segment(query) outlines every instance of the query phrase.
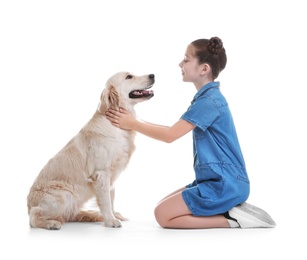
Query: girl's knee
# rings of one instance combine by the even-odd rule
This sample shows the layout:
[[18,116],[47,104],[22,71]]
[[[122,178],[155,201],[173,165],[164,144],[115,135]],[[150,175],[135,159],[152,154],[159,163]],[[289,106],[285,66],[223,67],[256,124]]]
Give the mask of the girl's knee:
[[155,208],[154,212],[155,218],[159,225],[164,228],[166,227],[166,223],[167,221],[165,219],[165,215],[164,217],[163,211],[159,205]]

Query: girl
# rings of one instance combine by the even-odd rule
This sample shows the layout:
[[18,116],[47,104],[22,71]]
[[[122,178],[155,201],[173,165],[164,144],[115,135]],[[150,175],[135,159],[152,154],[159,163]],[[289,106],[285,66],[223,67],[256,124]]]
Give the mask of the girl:
[[242,228],[275,227],[275,222],[267,212],[246,202],[250,191],[250,185],[243,157],[231,113],[226,100],[220,90],[220,83],[215,80],[226,66],[227,58],[224,46],[220,38],[213,37],[209,39],[199,39],[192,42],[187,47],[184,59],[179,64],[184,82],[192,82],[197,91],[191,104],[187,110],[175,124],[170,127],[153,124],[136,119],[123,108],[118,111],[110,109],[106,112],[106,116],[114,126],[128,130],[133,130],[155,139],[170,143],[176,140],[189,132],[193,130],[193,148],[195,180],[190,184],[172,193],[160,201],[155,209],[155,217],[160,226],[166,228],[180,228],[184,229],[203,228],[219,228],[238,227]]

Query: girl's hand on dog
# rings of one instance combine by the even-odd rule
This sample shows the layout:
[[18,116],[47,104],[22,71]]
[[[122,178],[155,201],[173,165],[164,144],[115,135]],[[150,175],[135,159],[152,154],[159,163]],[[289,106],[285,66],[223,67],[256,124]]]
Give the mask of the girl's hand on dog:
[[128,130],[132,130],[133,128],[134,121],[136,120],[133,116],[124,109],[122,108],[119,109],[119,111],[109,108],[107,112],[106,110],[106,117],[111,123],[113,125],[122,129]]

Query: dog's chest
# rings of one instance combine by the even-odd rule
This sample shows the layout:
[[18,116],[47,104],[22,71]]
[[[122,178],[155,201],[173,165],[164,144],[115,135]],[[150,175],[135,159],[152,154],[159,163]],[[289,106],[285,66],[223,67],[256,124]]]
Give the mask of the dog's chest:
[[116,149],[117,153],[123,155],[128,154],[126,153],[131,154],[135,149],[135,144],[134,142],[135,138],[135,134],[132,132],[126,132],[126,131],[122,133],[124,134],[118,135],[116,136],[112,145],[114,145],[114,149]]
[[106,160],[112,162],[112,165],[117,165],[119,161],[123,163],[127,163],[135,149],[135,132],[129,131],[115,130],[111,135],[107,137],[103,136],[100,136],[100,140],[98,145],[95,145],[96,149],[96,156],[99,157],[106,163]]
[[134,135],[132,136],[126,135],[128,136],[122,136],[117,138],[114,142],[111,149],[112,149],[110,160],[111,164],[110,166],[112,174],[111,179],[111,183],[115,183],[114,182],[125,168],[126,168],[135,149],[134,139]]

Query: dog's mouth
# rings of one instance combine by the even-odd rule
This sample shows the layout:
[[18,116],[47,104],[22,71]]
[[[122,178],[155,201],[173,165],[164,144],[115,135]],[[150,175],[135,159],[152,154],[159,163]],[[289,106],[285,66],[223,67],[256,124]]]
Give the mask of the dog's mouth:
[[142,98],[150,98],[154,96],[154,91],[149,89],[153,86],[153,84],[151,85],[147,88],[146,89],[134,90],[129,93],[129,98],[135,99]]

